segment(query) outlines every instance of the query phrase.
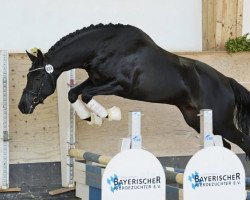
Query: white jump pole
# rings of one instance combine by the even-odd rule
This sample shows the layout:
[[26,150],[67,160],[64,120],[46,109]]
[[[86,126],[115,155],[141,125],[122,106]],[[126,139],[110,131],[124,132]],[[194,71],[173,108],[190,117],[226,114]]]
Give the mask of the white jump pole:
[[141,112],[129,112],[129,135],[131,138],[131,148],[134,149],[141,149],[142,145],[141,128]]
[[0,188],[3,189],[8,189],[9,187],[9,71],[8,56],[8,52],[6,51],[1,51],[0,54],[0,107],[0,158]]
[[128,123],[128,137],[126,138],[122,138],[121,141],[120,150],[122,151],[130,149],[140,149],[142,148],[142,144],[141,127],[141,116],[142,116],[141,112],[129,112]]
[[213,114],[212,110],[208,109],[205,109],[201,110],[199,115],[200,117],[200,132],[203,136],[204,146],[204,148],[212,146],[221,146],[223,147],[222,137],[219,135],[214,135],[213,132]]

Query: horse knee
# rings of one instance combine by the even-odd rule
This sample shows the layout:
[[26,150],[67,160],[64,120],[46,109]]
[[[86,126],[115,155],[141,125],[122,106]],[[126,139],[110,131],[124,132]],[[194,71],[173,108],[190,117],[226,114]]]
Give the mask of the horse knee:
[[68,99],[70,102],[71,103],[77,102],[76,101],[78,97],[78,95],[71,89],[68,93]]

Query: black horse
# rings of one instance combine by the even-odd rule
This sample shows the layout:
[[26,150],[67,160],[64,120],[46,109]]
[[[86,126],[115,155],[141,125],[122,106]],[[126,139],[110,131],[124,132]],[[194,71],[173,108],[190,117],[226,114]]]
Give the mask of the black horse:
[[223,138],[224,146],[230,149],[230,144],[225,140],[228,140],[236,144],[245,151],[247,156],[250,156],[250,94],[248,90],[231,78],[225,76],[206,64],[192,59],[181,57],[166,51],[155,44],[153,40],[141,30],[130,25],[112,24],[106,25],[101,24],[94,26],[92,25],[65,36],[60,40],[44,55],[38,50],[37,56],[27,53],[32,62],[32,65],[27,76],[27,84],[20,101],[19,106],[20,111],[25,114],[32,113],[35,107],[55,91],[56,85],[56,81],[62,72],[74,68],[80,68],[87,71],[89,78],[74,88],[69,91],[69,102],[74,103],[80,94],[83,101],[87,104],[95,95],[115,95],[129,99],[144,101],[148,102],[169,104],[177,106],[183,115],[187,124],[199,132],[199,119],[197,115],[201,109],[213,109],[214,134],[220,134]]

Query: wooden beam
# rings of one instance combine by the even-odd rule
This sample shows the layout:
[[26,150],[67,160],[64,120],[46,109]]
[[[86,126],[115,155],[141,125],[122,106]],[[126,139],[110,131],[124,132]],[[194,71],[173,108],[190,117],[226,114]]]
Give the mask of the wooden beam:
[[62,194],[68,192],[73,191],[76,189],[73,187],[69,188],[61,188],[50,191],[49,190],[49,195],[53,195],[51,196]]
[[202,24],[203,36],[202,49],[205,50],[215,50],[215,29],[216,31],[214,20],[215,22],[215,8],[214,3],[215,5],[215,0],[203,0],[202,3],[202,19],[203,17]]
[[203,37],[203,50],[224,50],[225,42],[230,38],[234,38],[242,35],[242,24],[243,0],[202,0],[202,13],[203,21],[202,19]]
[[9,188],[7,189],[0,189],[0,193],[4,193],[15,192],[21,192],[21,188]]
[[74,148],[70,149],[68,153],[70,156],[75,158],[76,159],[83,159],[87,161],[94,162],[101,164],[106,165],[109,163],[112,158],[108,156],[105,156],[90,152],[85,151],[80,149],[72,149]]
[[[223,27],[225,26],[224,22],[223,13],[226,11],[223,11],[224,0],[219,0],[214,3],[215,9],[215,21],[211,22],[214,23],[215,23],[215,49],[217,50],[221,49],[222,45],[222,37]],[[209,20],[208,18],[207,20]],[[208,29],[207,31],[209,31]]]
[[243,10],[244,0],[238,0],[237,12],[236,27],[236,33],[237,37],[241,36],[242,35],[242,31],[243,15]]

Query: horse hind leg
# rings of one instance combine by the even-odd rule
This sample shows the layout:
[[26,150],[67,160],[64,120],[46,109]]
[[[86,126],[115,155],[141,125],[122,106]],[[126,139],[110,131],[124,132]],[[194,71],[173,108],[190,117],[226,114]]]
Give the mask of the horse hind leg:
[[235,129],[234,125],[233,125],[224,130],[223,133],[223,137],[229,141],[237,145],[245,152],[249,160],[250,156],[250,136],[243,133],[236,128]]
[[[187,124],[195,130],[196,130],[197,133],[200,133],[200,121],[198,116],[199,112],[198,110],[190,107],[181,107],[183,108],[179,108]],[[223,138],[223,146],[229,149],[231,149],[231,144],[228,142]]]
[[188,106],[183,106],[179,107],[178,105],[178,107],[182,114],[187,124],[195,130],[196,130],[197,133],[200,133],[200,123],[198,115],[199,114],[199,110],[195,109],[194,107]]
[[222,137],[223,145],[224,147],[230,150],[231,150],[231,144],[228,142],[223,138]]

